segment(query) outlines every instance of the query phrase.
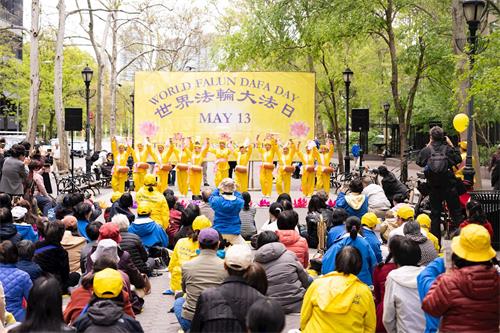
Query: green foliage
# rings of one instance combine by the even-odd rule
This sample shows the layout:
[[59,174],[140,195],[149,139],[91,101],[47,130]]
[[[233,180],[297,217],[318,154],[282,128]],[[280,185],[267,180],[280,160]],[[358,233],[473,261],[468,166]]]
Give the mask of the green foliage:
[[[21,120],[22,128],[26,128],[26,122],[29,106],[30,72],[30,46],[28,42],[23,45],[23,57],[22,61],[14,58],[12,53],[6,47],[0,47],[0,57],[2,60],[0,67],[0,91],[10,92],[20,97],[18,99],[21,111]],[[40,92],[39,127],[42,128],[44,124],[48,129],[49,133],[55,133],[54,104],[53,92],[54,72],[55,40],[55,36],[49,31],[42,35],[39,46],[40,80],[41,81]],[[63,101],[65,107],[81,107],[85,109],[85,103],[84,94],[85,88],[81,74],[81,70],[88,64],[92,68],[96,68],[94,59],[87,53],[76,47],[68,46],[64,48],[63,79]],[[17,104],[17,98],[13,98],[13,102]]]

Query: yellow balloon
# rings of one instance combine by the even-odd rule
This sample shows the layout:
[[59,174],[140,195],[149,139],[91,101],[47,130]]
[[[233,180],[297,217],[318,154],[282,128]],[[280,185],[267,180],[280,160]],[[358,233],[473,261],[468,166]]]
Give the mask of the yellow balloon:
[[467,128],[469,124],[469,118],[466,114],[460,113],[455,116],[453,120],[453,125],[456,130],[460,133],[464,132]]

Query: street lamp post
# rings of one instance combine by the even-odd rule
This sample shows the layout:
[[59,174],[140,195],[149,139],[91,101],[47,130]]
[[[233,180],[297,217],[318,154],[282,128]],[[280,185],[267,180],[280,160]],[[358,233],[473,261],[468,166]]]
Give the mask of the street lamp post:
[[[469,49],[467,53],[469,57],[470,70],[472,71],[474,63],[474,57],[477,51],[477,33],[483,14],[486,3],[484,0],[463,0],[463,8],[464,16],[468,24],[469,34],[467,41],[469,45]],[[467,110],[467,115],[469,119],[469,125],[467,131],[467,149],[465,165],[463,172],[465,181],[466,180],[473,184],[474,180],[475,171],[472,164],[472,149],[473,119],[474,96],[470,95]],[[472,83],[472,77],[469,75],[469,93]]]
[[385,144],[384,159],[388,157],[388,116],[390,105],[387,101],[386,103],[384,103],[383,107],[385,115],[385,135],[384,133]]
[[90,146],[90,113],[89,109],[90,93],[90,83],[92,79],[93,73],[92,69],[87,66],[81,72],[86,89],[85,93],[86,101],[86,138],[87,146],[86,159],[86,174],[90,174],[91,170],[91,166],[92,162],[91,163]]
[[350,174],[350,166],[349,143],[349,97],[350,99],[349,92],[350,84],[353,76],[353,72],[348,68],[346,68],[343,73],[343,79],[345,83],[346,95],[346,138],[345,147],[344,168],[345,174],[348,175]]
[[135,99],[135,94],[133,90],[130,95],[130,97],[132,108],[132,146],[135,147],[135,103],[134,105]]

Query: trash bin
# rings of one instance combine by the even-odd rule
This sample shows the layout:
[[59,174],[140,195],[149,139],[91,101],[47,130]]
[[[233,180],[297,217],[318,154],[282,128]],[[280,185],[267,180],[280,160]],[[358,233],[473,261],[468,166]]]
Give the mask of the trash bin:
[[500,250],[500,191],[485,190],[483,191],[476,191],[470,192],[471,198],[481,203],[481,205],[489,221],[492,225],[494,235],[492,240],[492,244],[496,251]]

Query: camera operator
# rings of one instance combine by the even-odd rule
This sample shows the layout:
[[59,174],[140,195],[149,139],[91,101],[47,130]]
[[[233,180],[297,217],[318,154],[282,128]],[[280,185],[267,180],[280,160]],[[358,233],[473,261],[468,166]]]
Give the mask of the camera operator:
[[459,151],[453,145],[449,138],[445,136],[442,128],[438,126],[434,126],[430,131],[430,140],[426,147],[421,150],[416,161],[417,165],[424,168],[424,172],[428,183],[430,192],[429,196],[431,209],[431,233],[435,235],[440,241],[441,237],[441,230],[440,226],[443,201],[446,201],[449,212],[452,222],[452,229],[457,229],[463,218],[460,207],[458,191],[457,190],[458,181],[451,169],[462,161]]

